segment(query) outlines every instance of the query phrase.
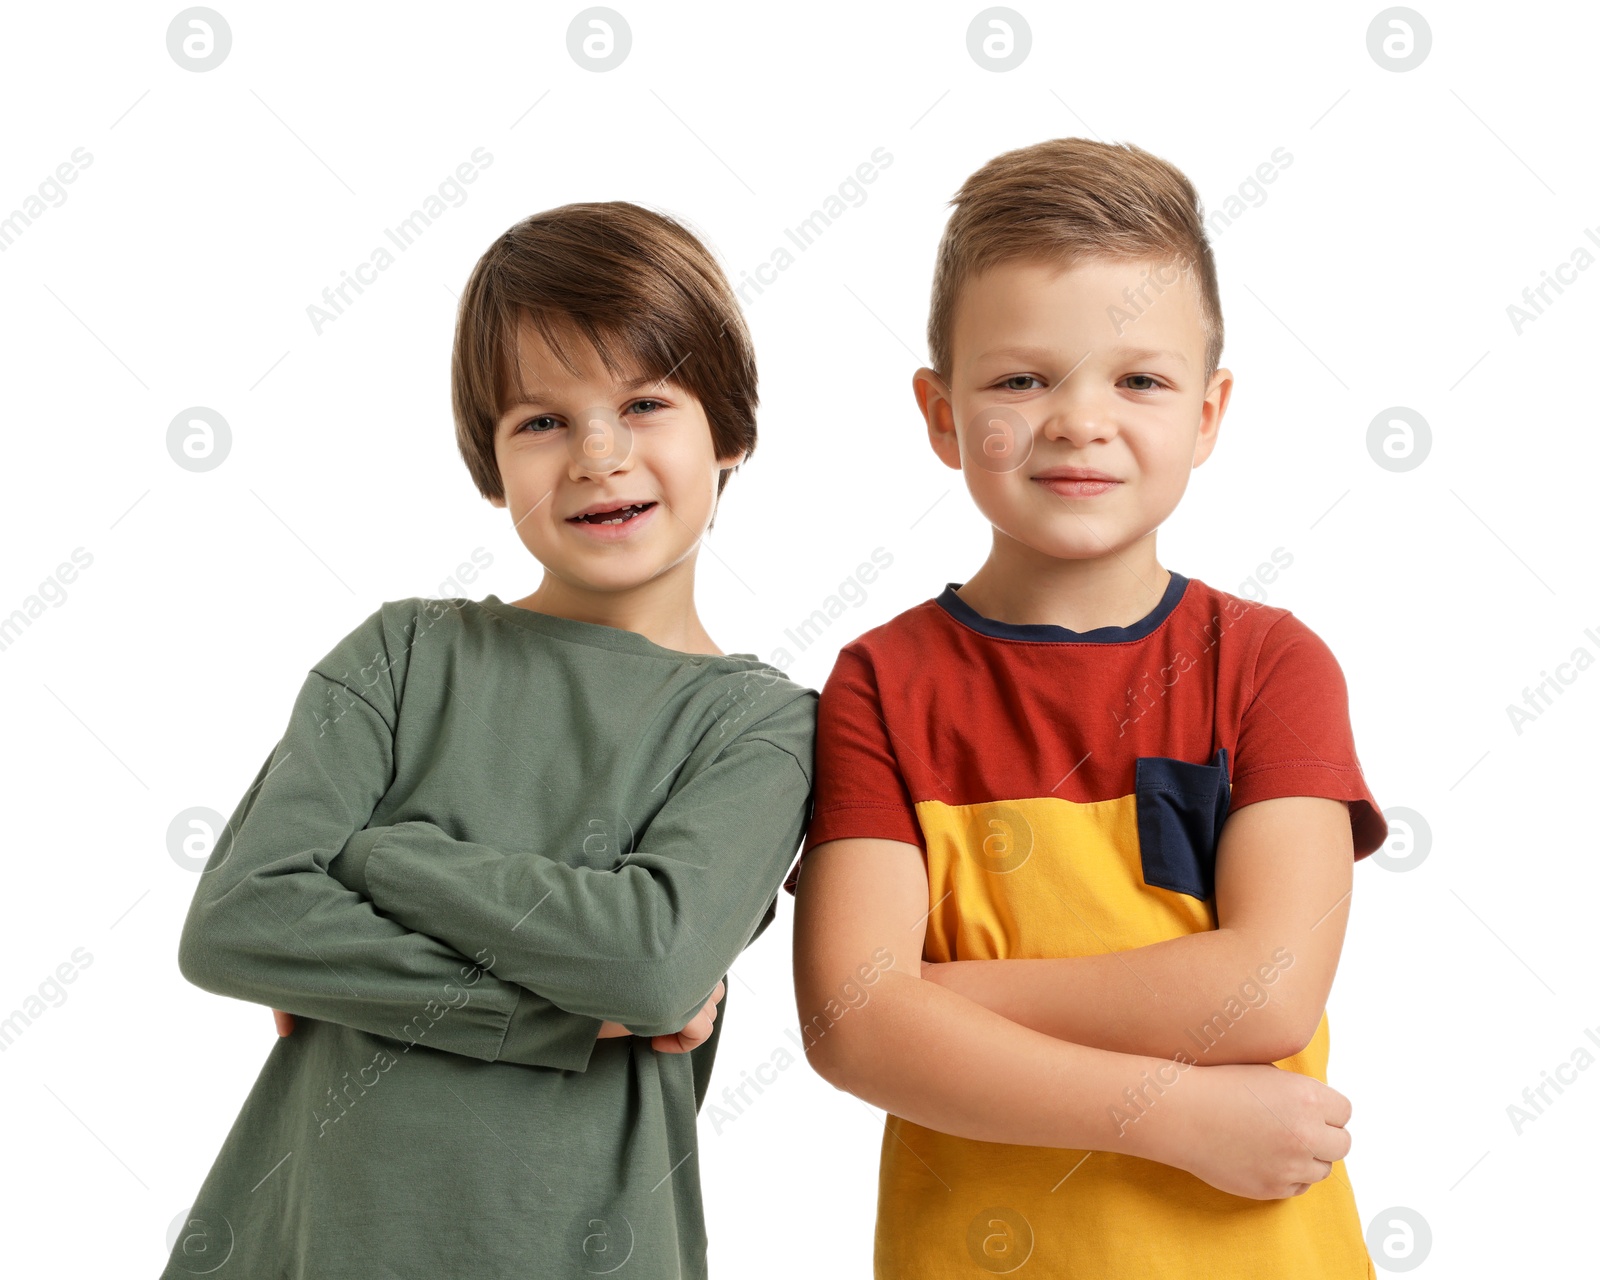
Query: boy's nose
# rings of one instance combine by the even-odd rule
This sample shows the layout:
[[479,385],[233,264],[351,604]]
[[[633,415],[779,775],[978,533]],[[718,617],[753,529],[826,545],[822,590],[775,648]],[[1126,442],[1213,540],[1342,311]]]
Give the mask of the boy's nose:
[[631,430],[614,410],[601,406],[585,410],[577,416],[573,429],[569,434],[568,447],[573,473],[609,475],[627,466],[632,454],[633,439]]
[[1036,402],[1035,431],[1043,438],[1063,440],[1079,446],[1116,435],[1117,428],[1114,402],[1104,390],[1091,384],[1088,379],[1067,378]]

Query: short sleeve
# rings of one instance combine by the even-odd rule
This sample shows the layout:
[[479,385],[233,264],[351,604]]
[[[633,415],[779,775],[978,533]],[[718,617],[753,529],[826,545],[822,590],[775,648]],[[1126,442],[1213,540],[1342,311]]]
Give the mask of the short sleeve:
[[1356,752],[1349,718],[1347,685],[1342,670],[1328,646],[1295,615],[1286,613],[1263,635],[1241,720],[1231,779],[1231,807],[1235,809],[1260,800],[1288,796],[1318,796],[1346,801],[1350,813],[1355,857],[1359,860],[1382,846],[1387,838],[1387,825],[1364,777]]
[[924,846],[923,834],[893,748],[893,734],[885,719],[874,670],[868,657],[850,645],[840,652],[818,701],[815,747],[815,778],[811,818],[799,859],[782,885],[792,895],[796,890],[804,854],[817,845],[841,838],[879,838]]

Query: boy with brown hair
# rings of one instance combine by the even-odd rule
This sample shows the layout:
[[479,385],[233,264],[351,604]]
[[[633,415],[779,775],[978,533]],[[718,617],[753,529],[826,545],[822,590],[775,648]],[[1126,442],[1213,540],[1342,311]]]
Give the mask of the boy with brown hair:
[[[1327,1086],[1327,998],[1345,932],[1354,861],[1381,846],[1387,830],[1355,756],[1342,671],[1326,645],[1291,612],[1233,596],[1157,563],[1155,534],[1215,445],[1231,389],[1213,260],[1194,187],[1173,167],[1137,147],[1059,138],[998,156],[963,184],[940,246],[928,329],[932,363],[912,380],[935,454],[962,477],[994,536],[978,572],[846,645],[821,695],[814,816],[795,873],[797,999],[810,1061],[827,1080],[885,1110],[874,1261],[878,1280],[930,1280],[1033,1267],[1051,1277],[1357,1277],[1373,1275],[1347,1174],[1349,1100]],[[835,994],[858,971],[871,990],[842,1017]]]
[[276,1042],[203,1185],[162,1276],[221,1273],[254,1277],[543,1276],[705,1277],[707,1246],[696,1155],[696,1119],[717,1050],[728,967],[774,918],[778,886],[801,838],[809,797],[816,695],[749,653],[723,654],[700,623],[692,594],[697,550],[730,473],[756,446],[756,367],[739,307],[708,249],[673,219],[627,203],[565,205],[518,222],[483,254],[460,301],[452,374],[458,445],[480,493],[508,513],[544,578],[526,598],[387,601],[310,669],[283,735],[231,816],[197,887],[179,945],[182,975],[208,991],[276,1007],[298,1024]]

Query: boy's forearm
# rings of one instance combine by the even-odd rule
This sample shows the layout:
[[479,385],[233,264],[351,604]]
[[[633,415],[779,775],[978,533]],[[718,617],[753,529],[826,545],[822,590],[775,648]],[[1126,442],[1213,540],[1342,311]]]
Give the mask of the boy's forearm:
[[924,966],[924,978],[1017,1023],[1055,1038],[1120,1053],[1153,1055],[1170,1061],[1178,1054],[1205,1065],[1273,1062],[1299,1051],[1311,1034],[1290,998],[1294,952],[1251,935],[1220,928],[1121,952],[1066,958],[962,961]]
[[804,832],[811,782],[802,761],[779,741],[752,734],[720,748],[675,788],[623,859],[611,868],[576,865],[526,849],[507,850],[456,838],[433,822],[410,820],[357,832],[330,866],[330,873],[396,921],[485,958],[486,968],[572,1012],[624,1024],[638,1035],[669,1035],[684,1028],[772,912],[781,881]]
[[[454,840],[432,823],[411,821],[362,832],[330,867],[331,872],[394,919],[455,946],[480,946],[485,968],[575,1013],[622,1023],[639,1035],[669,1034],[682,1029],[752,936],[768,907],[758,899],[783,873],[776,859],[766,868],[759,863],[787,839],[786,855],[799,841],[798,829],[769,846],[749,850],[749,865],[736,876],[678,872],[638,850],[624,867],[611,871],[572,866],[528,852],[509,853],[476,843]],[[374,849],[384,855],[383,878],[372,878]],[[803,823],[803,809],[793,805],[792,825]]]
[[[182,976],[202,990],[405,1042],[484,1060],[583,1072],[594,1050],[600,1021],[567,1012],[525,988],[494,975],[478,957],[383,916],[327,873],[328,844],[338,839],[341,815],[365,803],[361,795],[329,792],[317,752],[329,749],[311,730],[321,677],[310,676],[284,742],[269,755],[229,819],[195,888],[179,941],[178,964]],[[364,721],[352,714],[344,723],[347,748]]]
[[1125,1119],[1136,1112],[1128,1097],[1174,1063],[1147,1056],[1116,1053],[1061,1041],[1010,1021],[937,984],[889,970],[874,986],[870,998],[820,1035],[809,1023],[806,1029],[808,1059],[830,1082],[879,1108],[930,1129],[979,1141],[1118,1152],[1174,1164],[1185,1144],[1189,1100],[1176,1099],[1165,1108],[1150,1108],[1138,1126]]

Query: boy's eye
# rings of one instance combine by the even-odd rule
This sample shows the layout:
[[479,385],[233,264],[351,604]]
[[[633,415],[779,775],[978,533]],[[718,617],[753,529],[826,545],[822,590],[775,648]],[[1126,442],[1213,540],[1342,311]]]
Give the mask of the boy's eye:
[[1006,389],[1011,390],[1023,391],[1033,389],[1028,386],[1016,384],[1021,383],[1037,382],[1042,387],[1044,382],[1033,375],[1019,375],[1008,376],[1000,385]]
[[[516,428],[514,433],[547,434],[559,428],[563,423],[553,415],[540,415],[524,421]],[[664,407],[664,401],[645,398],[630,403],[627,407],[628,413],[649,413]]]
[[1160,381],[1151,375],[1140,374],[1128,375],[1127,380],[1131,380],[1142,379],[1151,384],[1149,387],[1136,387],[1131,389],[1138,390],[1155,390],[1160,388]]

